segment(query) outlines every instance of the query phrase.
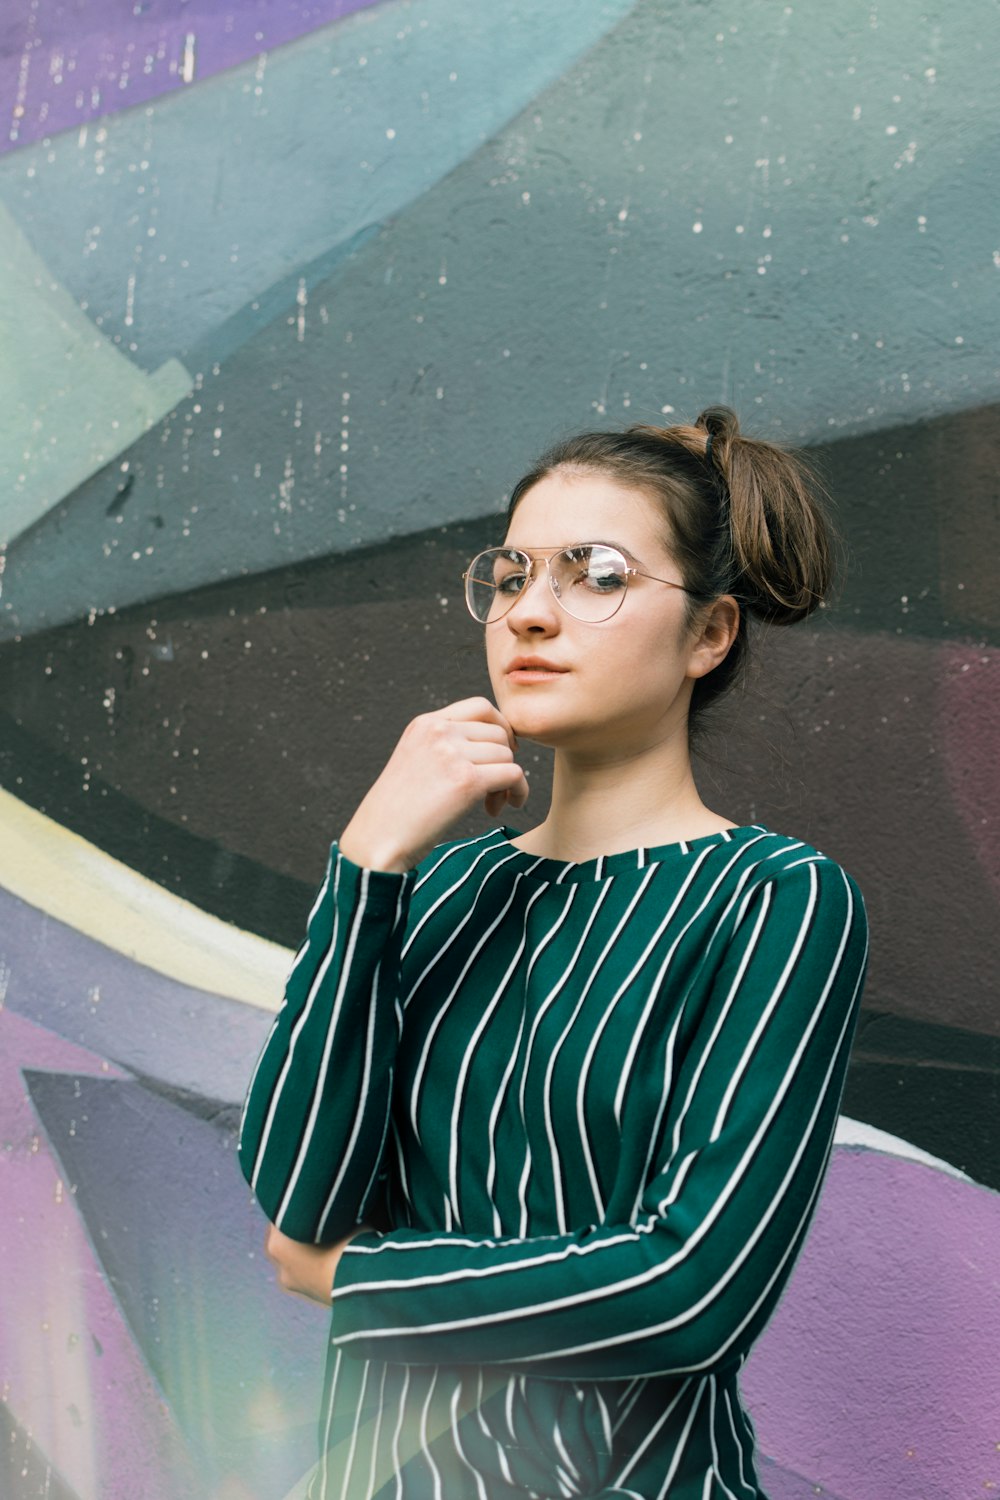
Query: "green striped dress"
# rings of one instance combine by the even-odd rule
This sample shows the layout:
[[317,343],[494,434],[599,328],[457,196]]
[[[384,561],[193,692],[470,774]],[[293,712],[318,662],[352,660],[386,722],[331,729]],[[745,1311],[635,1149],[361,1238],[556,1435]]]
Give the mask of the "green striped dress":
[[310,1490],[317,1500],[568,1500],[579,1495],[653,1500],[760,1500],[752,1426],[739,1398],[738,1370],[775,1306],[807,1231],[830,1150],[866,964],[868,931],[860,892],[840,866],[803,843],[750,825],[688,841],[571,863],[529,855],[511,844],[512,829],[440,846],[407,875],[360,869],[335,849],[244,1104],[240,1162],[267,1216],[290,1237],[327,1244],[366,1224],[338,1263],[321,1423],[321,1456]]

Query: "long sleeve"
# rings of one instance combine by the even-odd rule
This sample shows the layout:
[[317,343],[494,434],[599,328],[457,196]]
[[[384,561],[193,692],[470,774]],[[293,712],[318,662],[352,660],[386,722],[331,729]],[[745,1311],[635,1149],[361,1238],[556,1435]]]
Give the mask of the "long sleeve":
[[362,1219],[376,1184],[388,1128],[393,1069],[400,1032],[399,970],[402,936],[414,876],[362,869],[345,858],[334,844],[325,880],[308,919],[307,935],[290,972],[283,1001],[257,1063],[244,1105],[239,1147],[240,1166],[268,1217],[287,1235],[303,1241],[330,1243],[353,1231]]
[[661,1053],[663,1084],[658,1117],[650,1122],[648,1158],[637,1174],[638,1189],[632,1204],[610,1203],[605,1223],[536,1238],[496,1238],[402,1229],[356,1237],[339,1261],[333,1296],[333,1343],[348,1354],[411,1364],[500,1364],[559,1378],[602,1379],[711,1370],[734,1363],[749,1348],[777,1303],[811,1218],[830,1151],[867,959],[867,924],[858,888],[836,864],[818,856],[752,882],[742,895],[710,984],[693,1014],[683,995],[667,1010]]

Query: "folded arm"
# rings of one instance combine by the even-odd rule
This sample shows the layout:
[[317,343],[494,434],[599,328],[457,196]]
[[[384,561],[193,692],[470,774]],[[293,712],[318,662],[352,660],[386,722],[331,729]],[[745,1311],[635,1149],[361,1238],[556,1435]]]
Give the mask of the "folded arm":
[[333,1293],[333,1340],[348,1353],[411,1363],[484,1363],[526,1366],[553,1377],[610,1378],[716,1368],[745,1352],[772,1313],[811,1219],[831,1146],[867,957],[867,926],[858,890],[838,866],[823,860],[787,869],[749,894],[692,1045],[676,1068],[664,1118],[656,1132],[654,1167],[630,1221],[534,1239],[502,1239],[406,1230],[358,1235],[340,1257]]

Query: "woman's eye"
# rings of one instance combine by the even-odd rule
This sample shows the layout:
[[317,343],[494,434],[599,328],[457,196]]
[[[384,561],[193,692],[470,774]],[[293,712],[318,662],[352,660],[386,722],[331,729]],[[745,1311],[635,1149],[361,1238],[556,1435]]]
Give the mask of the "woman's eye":
[[525,585],[525,573],[510,573],[498,579],[496,585],[498,592],[502,595],[517,595]]
[[566,549],[564,556],[567,562],[570,580],[573,585],[582,586],[587,592],[610,593],[621,590],[627,581],[620,564],[609,556],[610,549],[591,544]]
[[626,579],[616,571],[601,572],[588,570],[581,575],[580,581],[592,591],[597,592],[613,592],[624,587]]

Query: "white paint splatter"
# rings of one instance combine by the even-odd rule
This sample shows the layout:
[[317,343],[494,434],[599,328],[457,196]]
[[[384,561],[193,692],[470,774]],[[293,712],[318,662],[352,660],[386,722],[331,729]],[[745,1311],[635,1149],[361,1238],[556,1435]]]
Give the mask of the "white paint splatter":
[[185,35],[184,49],[181,64],[180,75],[183,82],[189,84],[194,81],[196,69],[196,37],[194,33],[189,33]]

